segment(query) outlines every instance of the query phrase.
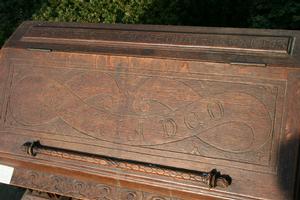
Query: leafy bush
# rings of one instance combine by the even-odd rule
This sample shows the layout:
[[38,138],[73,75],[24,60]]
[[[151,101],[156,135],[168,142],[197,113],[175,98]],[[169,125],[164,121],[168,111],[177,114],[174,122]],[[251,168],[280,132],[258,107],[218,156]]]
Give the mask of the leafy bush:
[[299,0],[211,0],[49,0],[38,12],[33,15],[33,19],[40,20],[61,21],[86,22],[123,23],[138,23],[188,25],[239,27],[277,28],[300,29],[300,4]]
[[263,28],[275,28],[296,29],[300,29],[300,1],[294,0],[271,0],[273,1],[267,0],[257,0],[253,2],[252,14],[250,17],[250,24],[252,27]]
[[89,0],[49,0],[49,3],[43,6],[40,11],[33,15],[33,19],[39,20],[56,21],[87,22],[91,22],[98,23],[96,22],[113,23],[119,22],[126,23],[136,23],[140,21],[139,16],[143,15],[145,9],[151,4],[153,0]]
[[19,24],[23,21],[27,19],[30,19],[33,13],[39,10],[42,5],[43,1],[41,0],[0,0],[0,48],[3,43],[12,33]]

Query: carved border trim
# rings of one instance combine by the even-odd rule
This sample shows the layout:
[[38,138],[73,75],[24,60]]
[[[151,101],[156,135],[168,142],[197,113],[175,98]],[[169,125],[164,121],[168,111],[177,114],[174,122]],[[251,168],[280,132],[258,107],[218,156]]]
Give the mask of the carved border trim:
[[36,171],[18,168],[15,172],[11,182],[11,184],[24,187],[47,192],[56,193],[61,195],[73,197],[81,199],[102,200],[181,200],[173,197],[162,196],[155,194],[139,190],[135,190],[131,189],[108,185],[96,182],[88,181],[84,181],[68,177]]

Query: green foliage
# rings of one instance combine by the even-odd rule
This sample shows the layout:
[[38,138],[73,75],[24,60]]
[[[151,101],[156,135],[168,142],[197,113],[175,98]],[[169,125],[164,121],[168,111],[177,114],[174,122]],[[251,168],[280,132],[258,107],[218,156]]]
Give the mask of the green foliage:
[[292,0],[255,0],[252,10],[252,14],[250,19],[250,23],[252,27],[263,28],[275,28],[296,29],[300,29],[300,1]]
[[152,2],[152,0],[87,0],[49,0],[49,3],[41,8],[40,11],[33,15],[33,19],[38,20],[56,21],[79,22],[91,22],[95,23],[99,22],[108,23],[114,23],[118,22],[123,23],[136,23],[140,22],[139,17],[143,15],[145,10]]
[[300,29],[300,4],[299,0],[0,0],[0,47],[5,40],[22,21],[30,19],[48,21],[77,22],[108,23],[132,23],[155,24],[189,25],[200,26],[242,27],[270,28],[293,29]]
[[0,0],[0,48],[3,43],[11,34],[19,24],[23,21],[31,18],[32,14],[33,13],[40,9],[41,6],[43,2],[43,0]]

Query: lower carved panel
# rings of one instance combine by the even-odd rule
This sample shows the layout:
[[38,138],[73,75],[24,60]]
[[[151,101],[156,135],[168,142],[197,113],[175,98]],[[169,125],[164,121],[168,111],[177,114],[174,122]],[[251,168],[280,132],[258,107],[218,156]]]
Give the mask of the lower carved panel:
[[79,200],[74,198],[62,196],[54,194],[43,192],[33,190],[29,190],[28,188],[24,194],[21,200],[49,200],[53,199],[58,200]]
[[17,169],[11,181],[11,184],[19,186],[47,192],[55,193],[66,196],[73,197],[80,199],[103,200],[181,200],[173,197],[162,196],[155,194],[149,193],[144,191],[118,187],[90,181],[84,181],[64,176],[60,176],[52,174],[44,173],[36,171],[21,169]]

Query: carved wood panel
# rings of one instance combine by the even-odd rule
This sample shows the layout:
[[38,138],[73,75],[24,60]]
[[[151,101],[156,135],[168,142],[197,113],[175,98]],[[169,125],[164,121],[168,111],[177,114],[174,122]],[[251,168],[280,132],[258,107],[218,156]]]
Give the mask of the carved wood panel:
[[29,188],[41,191],[54,193],[66,196],[68,196],[80,199],[99,200],[181,200],[178,198],[155,194],[143,191],[136,189],[132,189],[110,185],[103,184],[98,182],[82,180],[77,179],[66,176],[51,174],[38,171],[34,170],[27,170],[18,168],[15,172],[10,184]]
[[[297,42],[299,35],[298,31],[264,30],[157,26],[70,24],[60,23],[24,22],[3,48],[8,55],[0,72],[1,137],[0,158],[17,167],[30,167],[55,173],[67,170],[72,180],[67,177],[47,174],[35,176],[34,172],[27,174],[21,172],[15,177],[32,177],[27,180],[17,180],[25,185],[43,188],[41,180],[51,179],[44,189],[59,192],[54,185],[62,185],[64,192],[80,196],[83,188],[102,194],[92,181],[77,184],[77,171],[90,178],[94,175],[107,179],[100,189],[109,185],[116,195],[92,198],[120,199],[133,184],[146,190],[154,186],[161,191],[167,188],[184,197],[195,194],[195,200],[202,194],[216,198],[251,199],[292,199],[298,155],[298,120],[299,106],[296,101],[299,91],[299,46]],[[194,181],[194,177],[162,170],[156,166],[163,166],[167,169],[180,169],[192,172],[208,171],[215,168],[232,177],[231,187],[209,189]],[[36,140],[40,141],[39,152],[34,158],[27,156],[21,147]],[[136,189],[128,198],[138,197],[150,199],[155,195]],[[131,165],[123,165],[117,160],[136,161]],[[29,144],[27,153],[34,155],[29,149],[38,150]],[[110,181],[126,184],[114,186]],[[148,163],[144,169],[139,163]],[[168,176],[160,176],[163,172]]]
[[161,153],[170,152],[180,153],[183,158],[187,155],[191,155],[200,161],[202,157],[216,158],[265,166],[275,171],[275,157],[271,158],[273,149],[272,144],[277,144],[280,133],[280,126],[274,127],[275,119],[280,117],[280,113],[276,112],[283,95],[284,82],[276,81],[261,81],[257,79],[255,83],[247,80],[234,81],[229,78],[222,81],[215,77],[208,79],[204,76],[185,75],[181,76],[177,74],[136,70],[129,70],[116,65],[113,70],[101,70],[65,69],[15,66],[12,81],[10,93],[6,127],[35,131],[53,135],[57,134],[69,137],[75,137],[97,141],[98,146],[103,142],[108,142],[114,145],[122,144],[126,146],[147,149],[154,149]]
[[171,32],[152,30],[142,30],[132,29],[132,30],[121,27],[115,29],[111,29],[107,27],[98,28],[86,27],[83,29],[72,27],[65,27],[62,29],[61,27],[45,25],[42,24],[31,27],[24,35],[21,41],[43,43],[56,43],[63,44],[67,42],[69,43],[92,43],[96,45],[116,46],[117,45],[127,47],[133,46],[153,48],[171,47],[184,48],[187,52],[191,47],[198,50],[240,51],[241,52],[250,50],[257,53],[263,52],[289,54],[291,51],[293,41],[293,37],[287,36],[253,35],[246,35],[242,34],[238,35],[234,34],[206,33],[192,33],[188,31],[184,32]]

